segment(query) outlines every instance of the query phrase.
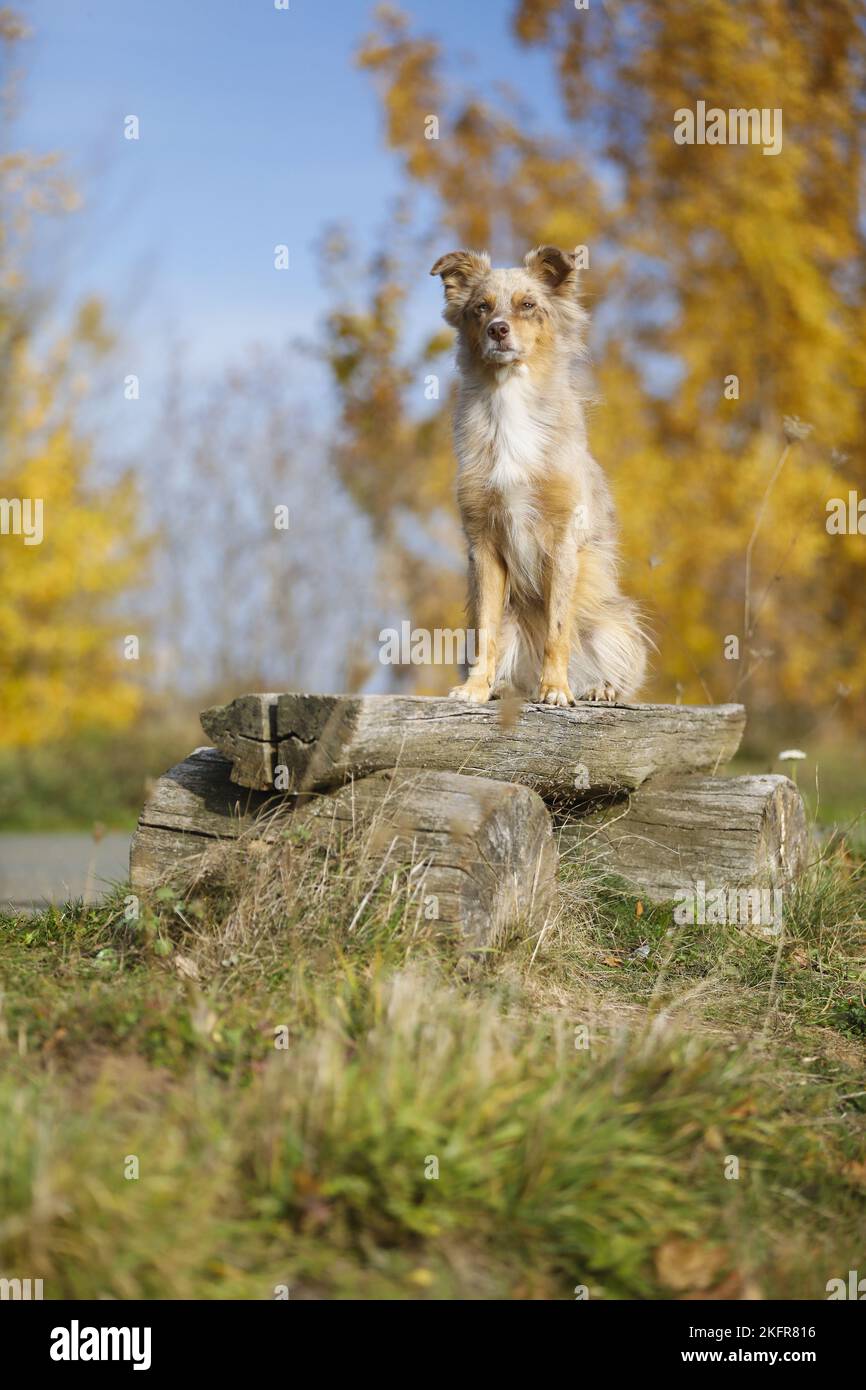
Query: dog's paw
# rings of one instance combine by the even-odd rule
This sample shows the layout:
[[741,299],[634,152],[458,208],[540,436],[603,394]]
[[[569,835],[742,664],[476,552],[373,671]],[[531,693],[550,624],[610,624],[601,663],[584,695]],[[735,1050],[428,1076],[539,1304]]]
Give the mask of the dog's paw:
[[451,689],[448,696],[453,699],[466,701],[472,703],[487,703],[491,697],[490,687],[486,679],[470,677],[467,681]]
[[611,682],[603,681],[587,688],[581,696],[582,701],[616,703],[617,699],[617,693]]
[[539,696],[539,701],[544,704],[559,707],[566,707],[575,704],[575,699],[567,684],[560,684],[546,681],[542,681]]

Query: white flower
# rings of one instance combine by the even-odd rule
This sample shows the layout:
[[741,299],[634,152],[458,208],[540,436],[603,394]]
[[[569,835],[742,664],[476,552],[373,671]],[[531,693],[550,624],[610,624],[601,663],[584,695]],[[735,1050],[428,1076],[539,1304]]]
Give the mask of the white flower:
[[813,429],[812,425],[802,421],[796,416],[784,416],[783,421],[783,431],[786,442],[791,443],[807,438]]
[[804,751],[797,749],[787,749],[780,752],[777,756],[777,760],[782,762],[787,761],[803,760],[808,756]]

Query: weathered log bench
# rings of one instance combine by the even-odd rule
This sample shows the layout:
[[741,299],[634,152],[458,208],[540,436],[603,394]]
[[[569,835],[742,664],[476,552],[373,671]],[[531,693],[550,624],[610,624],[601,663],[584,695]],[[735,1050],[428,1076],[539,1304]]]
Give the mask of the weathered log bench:
[[268,791],[282,782],[285,790],[322,790],[341,785],[347,778],[399,766],[462,772],[530,785],[545,798],[573,800],[575,793],[635,788],[654,774],[716,770],[736,753],[746,724],[743,706],[581,705],[552,712],[549,707],[529,703],[514,711],[496,702],[481,706],[443,698],[381,695],[327,696],[292,693],[247,695],[202,712],[201,725],[218,749],[232,761],[232,779],[245,787]]
[[296,693],[247,695],[202,713],[202,726],[217,748],[200,750],[159,779],[142,813],[131,851],[131,879],[136,893],[167,881],[188,883],[207,866],[216,846],[236,838],[242,854],[251,838],[268,839],[275,805],[316,838],[326,833],[337,846],[348,831],[373,829],[392,863],[423,874],[425,891],[473,947],[497,940],[521,923],[536,923],[549,907],[559,857],[590,859],[652,901],[666,901],[696,882],[722,887],[786,886],[802,871],[809,846],[802,803],[794,784],[782,777],[722,777],[715,774],[736,753],[746,721],[743,706],[581,705],[565,710],[542,707],[473,706],[447,699],[404,696],[324,696]]

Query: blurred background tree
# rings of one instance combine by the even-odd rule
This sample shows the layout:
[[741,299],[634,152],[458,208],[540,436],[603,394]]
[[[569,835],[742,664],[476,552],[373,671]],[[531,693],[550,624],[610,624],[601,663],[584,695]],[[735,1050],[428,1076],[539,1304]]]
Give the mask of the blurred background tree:
[[[860,203],[863,176],[864,6],[857,0],[821,7],[780,0],[731,5],[728,0],[625,0],[592,8],[592,20],[555,0],[522,0],[513,9],[514,31],[521,42],[548,55],[570,136],[529,136],[509,94],[488,101],[447,81],[451,41],[418,36],[400,10],[384,5],[358,60],[377,82],[387,141],[401,159],[408,206],[419,205],[423,222],[409,259],[386,253],[371,267],[366,309],[339,303],[330,322],[330,355],[343,405],[339,465],[349,487],[388,544],[414,616],[419,591],[441,622],[453,617],[455,564],[437,563],[400,523],[408,515],[449,535],[452,555],[461,553],[450,499],[453,468],[443,407],[420,408],[422,375],[451,348],[448,336],[434,331],[417,354],[408,349],[403,311],[412,277],[425,272],[427,258],[457,244],[488,248],[509,263],[538,241],[589,247],[585,295],[596,316],[592,343],[598,398],[590,436],[621,503],[625,584],[643,600],[658,642],[653,693],[661,699],[748,698],[754,716],[796,724],[844,707],[860,721],[866,658],[862,596],[866,563],[862,538],[826,533],[827,499],[866,489],[862,449],[866,363],[862,350],[866,285]],[[783,108],[784,158],[768,156],[757,146],[682,146],[673,141],[674,111],[700,101],[725,108]]]
[[[0,497],[42,503],[44,538],[28,546],[21,535],[0,536],[0,686],[3,706],[0,747],[26,747],[66,737],[86,728],[125,728],[139,707],[142,691],[131,675],[136,665],[124,659],[122,638],[130,632],[130,615],[118,609],[117,596],[142,582],[146,546],[141,535],[135,489],[129,476],[107,482],[94,476],[93,448],[80,420],[90,369],[112,346],[99,302],[90,298],[79,305],[67,330],[57,334],[48,320],[46,299],[27,278],[33,218],[66,213],[75,207],[75,195],[53,161],[0,147]],[[19,18],[7,9],[0,11],[0,85],[6,130],[14,97],[13,51],[27,33]]]
[[[7,7],[0,19],[0,497],[43,502],[44,539],[33,546],[11,533],[0,540],[0,825],[34,828],[93,822],[128,824],[140,807],[147,777],[179,758],[201,739],[197,710],[242,688],[356,687],[376,669],[376,613],[369,643],[358,642],[358,609],[377,609],[366,578],[373,543],[366,520],[340,485],[322,429],[285,381],[288,357],[241,347],[235,360],[203,375],[190,371],[180,350],[170,351],[144,440],[126,463],[112,435],[111,423],[129,359],[128,341],[109,332],[101,300],[69,292],[39,235],[49,222],[76,212],[81,201],[56,156],[34,156],[16,146],[15,114],[20,50],[30,34],[20,16]],[[126,636],[140,638],[139,660],[125,660]]]

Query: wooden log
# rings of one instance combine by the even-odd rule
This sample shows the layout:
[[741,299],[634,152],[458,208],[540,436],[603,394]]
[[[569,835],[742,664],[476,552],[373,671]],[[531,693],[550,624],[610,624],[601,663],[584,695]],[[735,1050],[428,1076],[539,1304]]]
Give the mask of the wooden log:
[[296,813],[292,821],[312,828],[318,839],[340,846],[346,837],[362,836],[376,863],[408,870],[414,883],[413,896],[426,917],[459,930],[469,948],[490,947],[519,927],[540,929],[553,898],[558,861],[549,811],[536,793],[520,785],[444,771],[390,769],[381,771],[347,785],[331,795],[311,798]]
[[153,786],[145,802],[130,848],[130,882],[134,893],[146,892],[162,883],[186,884],[200,870],[203,856],[221,839],[234,839],[274,798],[258,792],[240,788],[230,780],[231,764],[214,748],[201,748],[160,777]]
[[214,706],[200,715],[202,727],[219,752],[231,762],[231,779],[240,785],[260,790],[273,789],[275,757],[279,740],[277,724],[279,694],[251,694],[238,697],[225,706]]
[[[388,878],[396,871],[404,871],[419,916],[459,933],[468,949],[488,947],[521,926],[539,928],[553,898],[557,861],[550,816],[540,797],[526,787],[452,773],[416,770],[386,770],[343,787],[333,795],[279,799],[291,827],[340,855],[358,835]],[[158,780],[145,806],[131,847],[130,870],[133,892],[145,892],[167,882],[182,890],[202,873],[227,871],[225,843],[246,832],[231,853],[256,854],[265,840],[275,841],[286,832],[286,816],[271,817],[276,798],[250,791],[240,806],[237,787],[229,781],[230,762],[212,749],[199,750]]]
[[621,878],[633,892],[657,902],[668,901],[702,883],[707,892],[735,888],[787,888],[796,880],[808,860],[809,838],[802,799],[794,783],[782,775],[723,777],[686,776],[649,781],[636,792],[583,819],[570,821],[559,828],[558,841],[564,864],[577,857]]
[[556,709],[532,703],[515,709],[508,704],[473,705],[445,698],[379,695],[323,696],[294,693],[243,696],[231,703],[202,712],[203,729],[232,764],[232,780],[263,791],[276,786],[299,791],[333,789],[349,779],[391,767],[420,767],[521,783],[539,792],[547,800],[571,803],[600,792],[636,788],[652,775],[715,770],[735,754],[746,722],[743,706],[596,705],[583,703],[568,709]]

